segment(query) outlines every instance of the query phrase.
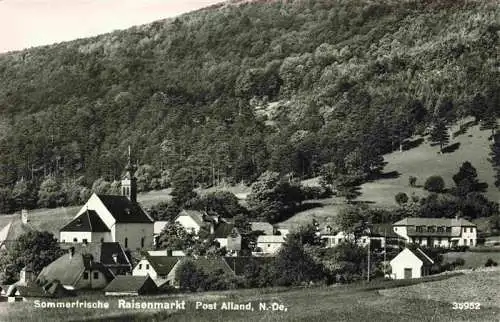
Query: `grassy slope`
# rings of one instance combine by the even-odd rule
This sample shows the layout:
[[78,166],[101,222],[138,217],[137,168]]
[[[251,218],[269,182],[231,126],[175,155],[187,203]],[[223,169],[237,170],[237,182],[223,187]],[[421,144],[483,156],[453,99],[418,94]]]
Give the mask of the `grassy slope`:
[[[68,316],[68,310],[62,309],[43,310],[34,308],[31,302],[8,304],[0,302],[0,321],[67,321],[71,319],[81,321],[195,321],[365,321],[367,317],[374,321],[493,321],[498,313],[498,307],[487,307],[485,302],[479,311],[453,311],[447,299],[429,300],[424,296],[412,299],[396,296],[382,296],[376,291],[367,291],[349,286],[347,287],[332,287],[300,289],[263,289],[243,290],[151,297],[139,297],[134,300],[142,300],[163,302],[178,298],[186,300],[186,310],[177,312],[167,311],[160,312],[132,310],[118,310],[116,298],[105,298],[101,295],[85,296],[79,297],[79,300],[107,300],[111,306],[110,310],[73,309]],[[193,306],[198,299],[207,303],[227,301],[238,303],[253,302],[255,312],[225,311],[196,311]],[[287,306],[287,312],[258,311],[258,302],[276,302]],[[431,291],[441,282],[430,282],[418,285]],[[452,285],[463,285],[468,276],[460,276]],[[473,294],[467,300],[474,301]]]
[[[394,196],[399,192],[404,192],[410,195],[425,195],[425,191],[420,187],[413,188],[408,186],[408,179],[410,175],[417,177],[417,186],[422,186],[427,178],[432,175],[439,175],[443,177],[448,188],[454,185],[452,178],[464,161],[470,161],[477,170],[480,181],[488,183],[487,196],[492,200],[500,200],[500,192],[494,185],[494,172],[488,160],[490,149],[488,138],[491,131],[483,131],[476,125],[468,129],[466,133],[457,136],[450,140],[450,144],[459,143],[460,147],[452,153],[438,154],[439,148],[426,142],[415,148],[402,152],[397,151],[385,156],[386,166],[384,170],[387,173],[394,171],[400,174],[399,177],[379,180],[363,184],[361,189],[362,195],[357,199],[381,207],[396,207]],[[313,217],[321,222],[330,222],[344,205],[343,200],[336,198],[321,201],[323,207],[310,209],[299,213],[281,224],[285,227],[292,228],[305,223],[310,223]],[[318,178],[304,181],[308,185],[318,185]],[[454,133],[459,129],[457,124],[450,129]]]
[[455,259],[460,258],[464,259],[465,261],[463,268],[478,268],[483,267],[489,258],[493,259],[495,262],[500,263],[500,252],[451,252],[443,255],[444,258],[443,261],[448,262],[453,262]]

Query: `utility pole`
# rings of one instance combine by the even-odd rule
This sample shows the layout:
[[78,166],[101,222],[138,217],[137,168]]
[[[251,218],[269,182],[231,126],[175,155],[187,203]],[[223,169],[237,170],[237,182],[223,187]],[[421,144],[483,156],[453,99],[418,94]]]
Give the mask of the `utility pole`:
[[370,248],[371,240],[370,236],[368,236],[368,256],[367,260],[368,264],[367,273],[367,280],[369,283],[370,279],[370,252],[371,252]]

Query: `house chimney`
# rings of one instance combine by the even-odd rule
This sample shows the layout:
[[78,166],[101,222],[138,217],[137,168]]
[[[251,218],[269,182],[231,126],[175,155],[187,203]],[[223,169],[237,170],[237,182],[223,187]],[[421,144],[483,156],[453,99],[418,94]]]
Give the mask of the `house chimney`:
[[168,249],[167,252],[167,256],[173,256],[172,253],[173,255],[173,251],[170,249]]
[[118,264],[118,256],[115,252],[115,254],[112,254],[112,258],[114,262],[114,263]]
[[28,214],[28,210],[26,209],[22,209],[21,212],[21,216],[22,222],[23,224],[27,224],[29,221]]
[[210,227],[210,234],[212,235],[214,234],[215,226],[214,228],[214,223],[212,222],[209,223]]
[[72,259],[74,255],[75,251],[75,247],[70,247],[69,250],[69,258]]

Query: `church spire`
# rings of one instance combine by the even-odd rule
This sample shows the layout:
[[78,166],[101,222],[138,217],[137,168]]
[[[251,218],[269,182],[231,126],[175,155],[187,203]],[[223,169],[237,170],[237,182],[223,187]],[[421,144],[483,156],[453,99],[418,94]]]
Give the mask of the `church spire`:
[[137,180],[135,176],[135,171],[137,170],[137,166],[132,163],[131,152],[130,144],[128,147],[128,161],[126,167],[125,166],[126,173],[121,182],[121,189],[122,195],[128,197],[131,201],[136,202],[137,200]]

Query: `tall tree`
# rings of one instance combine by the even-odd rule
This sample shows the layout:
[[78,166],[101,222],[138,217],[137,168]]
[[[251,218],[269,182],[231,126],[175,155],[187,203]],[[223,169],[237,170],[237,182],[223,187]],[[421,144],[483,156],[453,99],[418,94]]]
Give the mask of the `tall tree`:
[[496,134],[493,138],[493,142],[491,146],[491,149],[490,156],[489,160],[493,167],[496,172],[495,175],[495,186],[500,189],[500,134]]
[[434,143],[439,144],[440,148],[440,152],[442,152],[445,145],[449,143],[449,136],[448,129],[445,122],[441,119],[437,120],[432,128],[430,135],[430,141]]

